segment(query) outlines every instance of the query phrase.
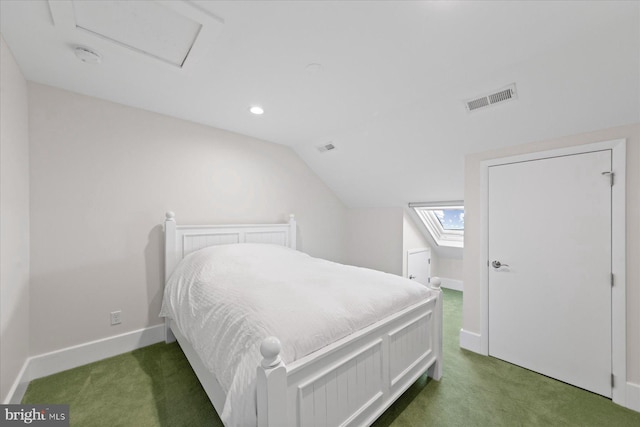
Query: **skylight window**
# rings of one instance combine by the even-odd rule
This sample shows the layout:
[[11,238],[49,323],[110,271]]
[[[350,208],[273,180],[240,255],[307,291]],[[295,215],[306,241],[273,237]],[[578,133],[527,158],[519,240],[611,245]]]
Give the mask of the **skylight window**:
[[444,230],[464,230],[464,209],[438,209],[436,210],[432,210]]
[[457,202],[427,203],[413,203],[409,205],[416,213],[438,246],[445,246],[462,248],[464,237],[464,209],[463,202],[459,201]]

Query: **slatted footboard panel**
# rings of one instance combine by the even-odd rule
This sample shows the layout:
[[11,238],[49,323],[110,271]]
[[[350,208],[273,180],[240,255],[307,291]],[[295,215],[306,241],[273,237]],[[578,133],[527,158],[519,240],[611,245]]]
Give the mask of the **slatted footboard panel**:
[[417,308],[383,325],[373,325],[370,332],[365,332],[357,339],[329,346],[323,351],[327,353],[308,364],[305,360],[287,367],[287,425],[308,426],[357,426],[370,424],[403,392],[436,361],[437,349],[433,346],[438,344],[434,337],[435,328],[439,327],[434,321],[435,302]]
[[381,400],[383,395],[382,388],[382,340],[378,340],[367,348],[355,353],[339,363],[329,371],[298,386],[298,412],[299,426],[335,426],[347,424]]
[[407,382],[412,379],[411,373],[416,368],[433,359],[434,355],[432,334],[430,329],[433,312],[429,311],[419,317],[390,332],[389,335],[389,354],[390,392],[401,391],[408,386]]

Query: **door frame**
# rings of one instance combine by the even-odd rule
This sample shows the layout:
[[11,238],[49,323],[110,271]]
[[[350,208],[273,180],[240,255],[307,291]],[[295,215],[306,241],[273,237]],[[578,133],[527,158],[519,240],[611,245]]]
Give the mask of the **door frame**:
[[612,171],[614,175],[614,184],[612,188],[612,258],[611,262],[614,283],[611,302],[612,306],[611,332],[612,342],[612,372],[613,376],[612,397],[613,402],[626,407],[626,260],[626,138],[600,142],[492,159],[481,162],[481,185],[480,200],[481,246],[480,258],[481,266],[481,323],[480,352],[484,355],[489,355],[489,226],[489,168],[499,165],[607,150],[612,150]]

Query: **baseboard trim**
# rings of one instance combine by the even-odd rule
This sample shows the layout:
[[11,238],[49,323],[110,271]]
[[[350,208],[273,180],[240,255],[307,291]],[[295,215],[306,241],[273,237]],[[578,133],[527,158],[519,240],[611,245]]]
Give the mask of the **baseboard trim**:
[[441,287],[462,292],[463,292],[463,281],[454,279],[444,278],[440,278],[441,280]]
[[482,354],[481,349],[481,336],[480,334],[461,329],[459,339],[460,347],[467,350],[472,351],[476,353]]
[[15,380],[3,402],[3,404],[15,404],[20,403],[26,391],[26,387],[27,383],[23,379],[28,371],[29,359],[28,357],[24,363],[17,376]]
[[[640,385],[630,382],[626,382],[625,398],[621,402],[617,402],[619,405],[640,413]],[[481,350],[481,336],[480,334],[461,329],[459,339],[459,344],[461,348],[480,354],[483,354]]]
[[640,385],[628,382],[626,384],[626,398],[625,407],[635,411],[640,412]]
[[102,339],[31,357],[28,371],[29,381],[100,360],[138,349],[164,340],[164,324],[154,326]]
[[164,324],[153,326],[90,342],[31,357],[27,359],[4,403],[20,403],[23,397],[29,382],[33,380],[121,354],[164,341],[165,335]]
[[[91,363],[164,341],[165,337],[165,328],[162,324],[106,338],[31,357],[26,360],[8,394],[4,400],[3,404],[16,404],[21,402],[30,381],[39,378]],[[461,329],[459,339],[461,348],[481,354],[481,335],[476,333]],[[626,401],[623,406],[640,413],[640,385],[630,382],[626,382]]]

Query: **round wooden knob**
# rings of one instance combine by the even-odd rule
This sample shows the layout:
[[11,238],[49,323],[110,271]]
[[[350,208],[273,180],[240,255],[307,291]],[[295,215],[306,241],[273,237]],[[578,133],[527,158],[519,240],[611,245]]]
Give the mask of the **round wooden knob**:
[[262,366],[266,368],[275,366],[280,363],[280,359],[279,354],[281,350],[281,343],[276,337],[270,336],[263,340],[260,347],[260,351],[263,357]]

